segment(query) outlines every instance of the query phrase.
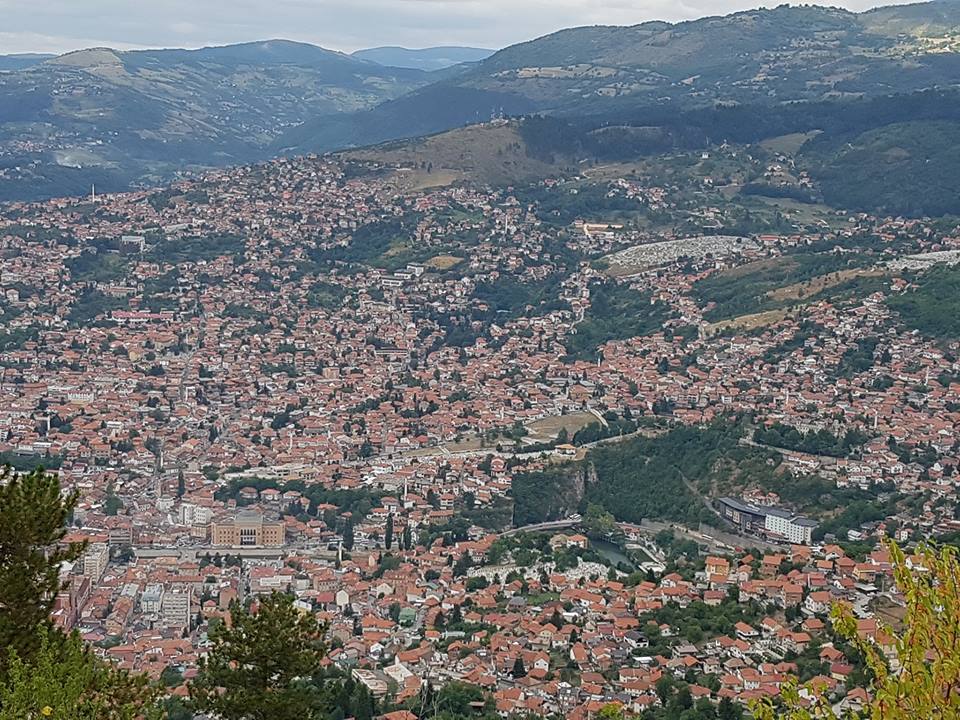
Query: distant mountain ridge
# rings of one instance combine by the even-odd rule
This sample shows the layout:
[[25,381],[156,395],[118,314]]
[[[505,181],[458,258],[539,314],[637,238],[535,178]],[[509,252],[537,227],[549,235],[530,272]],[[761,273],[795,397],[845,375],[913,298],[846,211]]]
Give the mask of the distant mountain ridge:
[[25,69],[41,63],[56,56],[52,54],[34,53],[19,53],[21,54],[0,55],[0,72],[5,71],[13,71]]
[[[28,66],[0,73],[0,200],[86,193],[93,182],[105,190],[161,181],[184,169],[249,162],[276,156],[331,151],[429,135],[498,117],[537,114],[582,121],[594,127],[654,125],[677,114],[724,107],[744,107],[751,117],[790,103],[840,102],[956,88],[960,78],[960,2],[941,0],[858,13],[822,6],[780,6],[679,23],[649,22],[629,27],[598,26],[567,29],[501,50],[487,57],[429,72],[382,63],[454,61],[477,49],[431,48],[419,51],[380,47],[350,55],[300,43],[276,40],[194,50],[115,51],[98,47],[47,59],[6,60]],[[696,133],[714,135],[693,123]]]
[[479,62],[493,55],[497,51],[488,49],[454,46],[443,46],[418,49],[412,49],[395,46],[386,46],[355,51],[351,56],[388,66],[431,71],[441,70],[461,64]]
[[[634,26],[594,26],[568,29],[506,48],[452,77],[413,91],[409,96],[347,117],[323,117],[292,130],[277,144],[290,152],[326,150],[388,141],[423,132],[436,132],[457,126],[440,122],[442,116],[459,125],[466,118],[487,117],[500,106],[507,112],[541,112],[565,115],[635,115],[651,108],[670,106],[685,109],[730,103],[768,105],[791,101],[814,101],[910,92],[926,88],[955,86],[960,75],[960,3],[943,1],[882,8],[859,14],[836,8],[813,6],[783,6],[679,23],[650,22]],[[456,114],[448,110],[453,96],[459,101]]]
[[125,188],[131,181],[164,177],[187,167],[249,162],[267,157],[269,146],[287,129],[311,117],[367,109],[429,83],[429,74],[419,70],[386,67],[312,45],[281,40],[188,50],[171,49],[127,51],[93,48],[64,54],[0,75],[0,172],[0,199],[86,192],[93,181],[107,190]]

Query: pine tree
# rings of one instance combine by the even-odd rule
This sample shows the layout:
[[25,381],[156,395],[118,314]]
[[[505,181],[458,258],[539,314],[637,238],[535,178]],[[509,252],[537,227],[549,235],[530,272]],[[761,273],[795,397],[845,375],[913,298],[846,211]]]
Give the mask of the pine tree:
[[8,650],[14,651],[26,662],[38,645],[38,630],[49,624],[49,615],[57,594],[62,588],[59,577],[61,564],[78,559],[85,546],[81,543],[62,544],[68,519],[72,514],[78,498],[75,491],[62,496],[58,476],[48,474],[41,468],[26,474],[18,474],[5,467],[0,473],[0,648],[0,669],[6,663]]
[[212,646],[206,659],[200,662],[198,677],[189,686],[192,707],[195,711],[212,715],[225,720],[310,720],[325,716],[316,688],[309,680],[327,652],[323,641],[324,627],[312,615],[303,613],[295,607],[291,596],[275,593],[261,599],[256,615],[236,604],[231,610],[231,624],[221,623],[211,633]]
[[388,516],[386,524],[384,544],[386,549],[390,550],[393,544],[394,524],[393,514],[391,512]]
[[742,709],[740,705],[735,703],[728,697],[723,697],[720,701],[717,710],[717,716],[718,720],[741,720],[742,716]]
[[512,669],[511,674],[513,678],[518,679],[526,676],[527,674],[522,657],[518,655],[515,661]]
[[403,550],[408,551],[412,549],[412,532],[408,523],[404,528],[402,538]]
[[93,655],[76,634],[67,636],[51,628],[36,629],[36,646],[30,661],[26,662],[13,652],[8,656],[6,669],[0,676],[0,720],[19,720],[50,717],[59,720],[128,720],[157,717],[156,706],[157,692],[145,676],[134,676],[118,670]]
[[355,540],[354,533],[354,528],[352,519],[348,520],[343,533],[343,547],[348,551],[353,549]]
[[178,479],[177,490],[176,494],[178,498],[182,498],[185,493],[185,478],[182,469],[178,474]]
[[555,628],[559,630],[563,628],[564,622],[559,610],[555,608],[551,616],[550,622]]

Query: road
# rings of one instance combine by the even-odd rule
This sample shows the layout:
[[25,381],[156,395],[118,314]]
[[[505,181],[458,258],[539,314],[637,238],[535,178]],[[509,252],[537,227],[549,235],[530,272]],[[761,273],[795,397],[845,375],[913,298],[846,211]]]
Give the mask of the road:
[[581,524],[582,520],[568,520],[562,520],[533,524],[511,529],[500,533],[500,537],[508,537],[523,532],[538,532],[550,530],[559,530],[574,527]]

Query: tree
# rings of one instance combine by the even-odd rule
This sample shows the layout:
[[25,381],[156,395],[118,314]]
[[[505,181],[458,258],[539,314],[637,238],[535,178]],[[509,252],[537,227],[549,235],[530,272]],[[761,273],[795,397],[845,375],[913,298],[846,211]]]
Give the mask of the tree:
[[401,608],[400,603],[394,602],[389,605],[388,612],[390,618],[394,623],[398,623],[400,618]]
[[597,714],[598,720],[623,720],[625,716],[622,707],[619,703],[609,703],[602,707]]
[[385,532],[384,545],[387,550],[391,549],[393,543],[394,527],[393,513],[390,513],[387,519]]
[[161,673],[160,680],[163,685],[167,687],[176,687],[183,683],[183,675],[177,668],[169,664]]
[[107,487],[104,505],[104,513],[109,516],[116,516],[121,509],[123,509],[123,503],[116,494],[112,483]]
[[456,562],[453,567],[453,572],[455,577],[460,577],[466,574],[469,569],[472,565],[472,561],[468,552],[464,552]]
[[353,549],[355,540],[354,535],[353,519],[348,520],[343,533],[343,547],[348,551]]
[[671,697],[674,685],[673,679],[670,675],[665,675],[656,681],[655,686],[655,691],[659,698],[662,704],[666,704],[668,699]]
[[742,716],[742,707],[738,704],[734,703],[729,697],[723,697],[720,701],[717,710],[717,714],[718,720],[741,720]]
[[325,628],[315,617],[296,609],[291,596],[276,593],[261,599],[256,614],[236,604],[231,609],[231,627],[225,623],[210,632],[211,648],[206,659],[200,661],[198,677],[189,685],[191,707],[196,711],[216,716],[224,720],[307,720],[324,717],[317,689],[309,680],[326,653],[323,637]]
[[66,636],[54,629],[42,628],[35,629],[36,647],[30,661],[23,660],[14,650],[10,654],[6,671],[0,675],[0,720],[18,720],[49,717],[59,720],[129,720],[158,717],[156,689],[149,685],[145,676],[133,676],[117,669],[93,655],[76,634]]
[[64,587],[59,580],[60,564],[78,559],[85,548],[83,543],[62,544],[66,531],[66,525],[78,499],[76,491],[62,496],[58,478],[40,468],[27,474],[18,474],[5,467],[0,473],[0,648],[0,671],[6,662],[8,651],[15,651],[21,660],[29,661],[33,652],[38,646],[38,629],[50,625],[49,615],[57,593]]
[[402,536],[402,550],[408,551],[412,549],[412,533],[409,525],[405,525]]
[[[859,636],[855,617],[849,605],[835,605],[831,614],[834,630],[862,654],[873,677],[870,687],[871,701],[861,716],[873,720],[944,720],[960,717],[960,652],[957,645],[960,634],[960,565],[956,547],[921,544],[909,562],[901,549],[894,542],[888,542],[895,580],[906,601],[903,634],[896,634],[888,624],[880,623],[880,634],[889,637],[895,650],[899,669],[892,669],[878,645]],[[836,720],[837,716],[828,700],[811,687],[805,689],[816,699],[812,707],[801,698],[801,689],[795,680],[782,688],[784,711],[779,711],[770,700],[754,702],[750,707],[758,720],[810,720],[816,719]]]
[[511,674],[513,678],[518,679],[526,676],[527,674],[522,657],[518,655],[515,661],[512,669]]
[[185,477],[182,469],[178,474],[178,478],[177,489],[176,494],[178,498],[182,498],[185,493]]

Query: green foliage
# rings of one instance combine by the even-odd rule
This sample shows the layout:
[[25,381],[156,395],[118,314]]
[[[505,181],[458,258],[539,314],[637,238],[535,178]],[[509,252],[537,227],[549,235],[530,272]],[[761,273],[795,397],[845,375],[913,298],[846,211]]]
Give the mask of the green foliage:
[[765,261],[728,271],[716,273],[696,283],[693,289],[693,295],[702,306],[712,302],[714,306],[703,315],[706,319],[713,322],[788,306],[788,301],[776,301],[768,294],[773,290],[806,282],[816,277],[827,275],[847,268],[860,266],[869,262],[868,257],[851,257],[830,252],[826,253],[798,253],[779,258],[775,261]]
[[161,672],[160,681],[165,687],[176,687],[182,684],[184,679],[182,673],[176,668],[172,666],[168,666]]
[[923,122],[915,121],[888,125],[862,134],[854,138],[838,138],[829,143],[825,140],[812,143],[805,154],[827,202],[833,206],[865,211],[878,211],[887,215],[934,216],[960,213],[960,191],[960,122]]
[[420,213],[409,213],[400,217],[380,220],[364,224],[355,230],[348,245],[339,245],[332,248],[310,250],[310,260],[323,264],[335,263],[360,264],[397,267],[415,259],[411,257],[398,265],[392,261],[391,252],[400,250],[413,243],[421,217]]
[[909,327],[917,329],[929,337],[946,340],[955,340],[960,338],[960,267],[935,268],[914,279],[916,287],[901,295],[895,295],[888,298],[887,303],[894,310],[898,312],[903,322]]
[[86,325],[98,318],[107,318],[113,310],[125,309],[128,305],[126,299],[109,296],[98,290],[88,289],[78,296],[68,315],[68,320],[75,325]]
[[[518,198],[525,204],[535,205],[538,217],[544,222],[563,227],[568,226],[578,219],[590,220],[600,218],[611,220],[628,213],[636,214],[643,209],[637,200],[628,198],[622,195],[610,194],[608,184],[585,184],[576,188],[576,191],[553,188],[540,185],[531,186],[517,192]],[[531,120],[527,120],[522,127],[527,127]]]
[[332,311],[339,310],[343,305],[348,295],[347,289],[339,285],[321,281],[317,281],[310,289],[307,296],[307,304],[311,307],[317,307]]
[[860,446],[869,439],[865,434],[850,429],[843,437],[836,436],[826,430],[804,433],[791,426],[779,422],[768,428],[758,428],[754,434],[754,441],[760,444],[812,454],[830,456],[839,458],[848,457],[855,448]]
[[106,240],[99,243],[93,243],[98,252],[85,251],[65,261],[64,265],[69,272],[73,281],[79,282],[111,283],[125,279],[129,271],[127,258],[116,253],[107,252]]
[[[893,668],[879,645],[860,636],[852,609],[846,605],[836,605],[831,614],[833,630],[864,658],[871,678],[869,690],[872,699],[860,716],[872,720],[912,720],[919,718],[946,720],[960,716],[960,658],[955,641],[960,635],[960,568],[956,547],[939,548],[921,544],[910,563],[900,548],[889,543],[896,584],[906,602],[903,632],[897,633],[888,625],[880,623],[880,634],[890,638],[899,668]],[[797,682],[784,684],[782,691],[783,708],[778,708],[771,700],[757,701],[750,708],[758,720],[834,720],[838,718],[829,699],[814,688],[806,687],[813,704],[801,697]]]
[[[736,450],[743,429],[740,425],[719,421],[704,428],[678,427],[656,438],[632,437],[618,443],[593,448],[582,462],[560,465],[536,472],[515,475],[512,490],[515,504],[514,517],[516,526],[556,519],[587,502],[604,508],[619,520],[634,522],[647,518],[696,522],[709,512],[691,488],[709,476],[716,462]],[[585,494],[578,494],[576,488],[581,481],[585,487]],[[596,482],[585,482],[590,472],[595,473]]]
[[706,510],[701,501],[689,488],[687,483],[695,484],[709,473],[717,459],[738,443],[742,429],[722,420],[704,428],[678,427],[657,438],[635,437],[614,445],[598,447],[590,451],[586,459],[595,469],[598,482],[587,485],[586,500],[603,506],[620,520],[637,523],[644,518],[671,519],[696,523]]
[[646,335],[661,329],[664,323],[675,315],[670,305],[654,301],[651,293],[634,291],[629,286],[612,282],[592,287],[590,306],[583,321],[577,324],[576,333],[568,336],[565,342],[570,358],[595,360],[598,346],[613,340],[619,340]]
[[199,712],[216,715],[224,720],[306,720],[323,717],[317,688],[308,681],[326,654],[323,638],[324,628],[313,616],[302,612],[294,606],[292,597],[276,593],[260,599],[256,615],[238,605],[231,609],[231,627],[221,624],[210,634],[211,646],[208,656],[200,662],[198,677],[189,686],[192,707]]
[[19,720],[49,718],[60,720],[133,720],[137,718],[157,718],[159,714],[153,705],[157,695],[144,676],[132,676],[116,669],[94,656],[77,635],[64,636],[57,631],[40,629],[36,634],[35,653],[30,661],[25,661],[11,648],[6,665],[6,670],[0,677],[0,720]]
[[[0,473],[0,647],[17,653],[21,660],[29,663],[38,643],[38,629],[48,625],[50,609],[61,586],[59,575],[61,563],[75,561],[83,551],[83,545],[78,543],[62,544],[68,519],[71,515],[78,499],[76,491],[62,495],[58,478],[39,468],[23,475],[5,468]],[[5,658],[0,658],[1,669]]]
[[875,352],[880,340],[875,337],[871,337],[863,340],[845,352],[837,369],[837,373],[839,377],[849,378],[869,370],[875,365]]
[[528,316],[532,314],[543,314],[556,310],[569,309],[569,305],[559,298],[561,282],[566,278],[562,273],[555,273],[542,280],[526,282],[510,277],[502,278],[494,282],[484,282],[477,285],[474,295],[478,300],[486,304],[501,318],[509,319],[521,316]]
[[582,498],[575,493],[575,485],[582,472],[582,468],[577,464],[564,464],[541,471],[520,473],[514,476],[511,492],[514,500],[514,508],[513,525],[520,526],[556,519],[576,508]]

